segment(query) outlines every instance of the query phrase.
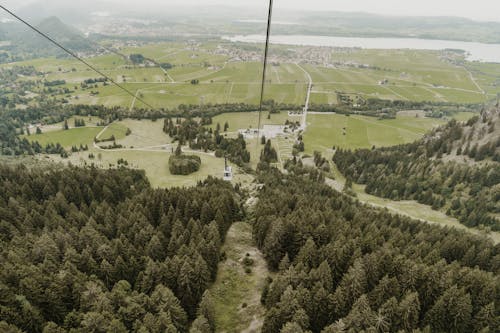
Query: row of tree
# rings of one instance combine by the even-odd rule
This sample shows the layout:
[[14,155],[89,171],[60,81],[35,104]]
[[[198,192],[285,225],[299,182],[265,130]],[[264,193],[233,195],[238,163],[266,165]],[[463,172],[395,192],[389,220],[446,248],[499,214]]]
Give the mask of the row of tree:
[[319,112],[334,112],[340,114],[357,114],[385,118],[395,118],[398,112],[402,110],[424,110],[428,116],[439,118],[452,115],[457,112],[479,112],[484,106],[480,104],[462,104],[446,102],[414,101],[392,100],[387,100],[374,98],[370,98],[360,103],[335,104],[336,105],[324,104],[319,104],[311,103],[309,110]]

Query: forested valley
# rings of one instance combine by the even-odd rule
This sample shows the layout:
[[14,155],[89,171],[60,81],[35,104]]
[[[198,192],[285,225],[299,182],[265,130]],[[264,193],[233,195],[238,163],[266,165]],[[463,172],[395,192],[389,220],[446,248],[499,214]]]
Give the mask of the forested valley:
[[449,0],[409,2],[386,0],[327,1],[111,0],[2,0],[0,6],[0,333],[500,333],[500,0],[458,1]]
[[323,173],[315,168],[289,163],[287,176],[270,166],[271,151],[263,153],[256,176],[257,183],[261,185],[255,206],[247,213],[242,204],[248,197],[248,192],[211,177],[192,188],[152,189],[143,172],[122,168],[106,170],[92,168],[58,167],[53,169],[0,166],[0,260],[2,264],[0,275],[0,331],[11,332],[188,332],[204,333],[217,332],[213,315],[211,294],[205,292],[216,278],[218,263],[224,256],[220,249],[230,225],[236,221],[246,220],[252,225],[255,243],[262,251],[272,273],[262,292],[261,301],[266,310],[262,332],[495,332],[499,324],[498,301],[500,264],[500,248],[487,239],[461,231],[434,226],[363,205],[350,196],[338,192],[325,185]]

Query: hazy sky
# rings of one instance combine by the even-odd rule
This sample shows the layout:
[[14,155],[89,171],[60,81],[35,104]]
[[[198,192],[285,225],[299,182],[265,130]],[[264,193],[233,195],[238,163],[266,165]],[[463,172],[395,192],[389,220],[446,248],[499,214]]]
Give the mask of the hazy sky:
[[[438,16],[459,16],[482,20],[489,20],[500,21],[500,0],[419,0],[415,1],[405,0],[275,0],[275,7],[277,11],[281,8],[309,10],[329,10],[366,12],[382,14],[397,15]],[[195,5],[198,7],[205,5],[220,5],[265,7],[269,0],[155,0],[100,0],[104,3],[114,2],[122,6],[133,6],[139,4],[142,6],[154,6],[160,4],[164,6],[180,4],[185,5]],[[25,4],[36,1],[37,0],[0,0],[0,3],[16,9]],[[40,0],[46,4],[54,0]]]

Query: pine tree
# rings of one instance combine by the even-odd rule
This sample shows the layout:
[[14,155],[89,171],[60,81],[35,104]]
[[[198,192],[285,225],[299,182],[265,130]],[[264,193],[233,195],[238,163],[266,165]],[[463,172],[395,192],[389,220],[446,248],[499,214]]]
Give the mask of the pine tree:
[[368,329],[374,325],[376,316],[370,307],[367,295],[363,295],[357,299],[352,308],[350,312],[344,320],[347,326],[351,330],[357,331],[357,332]]
[[298,324],[294,322],[287,322],[280,331],[280,333],[305,333],[306,331]]
[[209,291],[207,289],[203,295],[202,299],[199,305],[198,313],[198,317],[202,317],[206,319],[209,325],[210,329],[211,332],[215,332],[215,323],[216,317],[215,319],[214,305],[212,297]]
[[435,330],[439,331],[462,332],[470,331],[472,308],[470,295],[455,285],[444,292],[444,294],[438,299],[434,305],[426,315],[426,322]]

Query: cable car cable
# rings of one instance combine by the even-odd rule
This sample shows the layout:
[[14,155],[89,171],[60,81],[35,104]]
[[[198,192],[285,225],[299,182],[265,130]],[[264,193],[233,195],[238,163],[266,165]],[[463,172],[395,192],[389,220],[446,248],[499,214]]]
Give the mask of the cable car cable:
[[264,91],[265,85],[266,75],[267,63],[269,47],[269,43],[271,28],[272,15],[273,5],[273,0],[269,0],[269,7],[267,25],[266,40],[264,57],[263,66],[263,70],[261,90],[258,123],[258,140],[260,140],[261,114],[262,116],[263,106]]

